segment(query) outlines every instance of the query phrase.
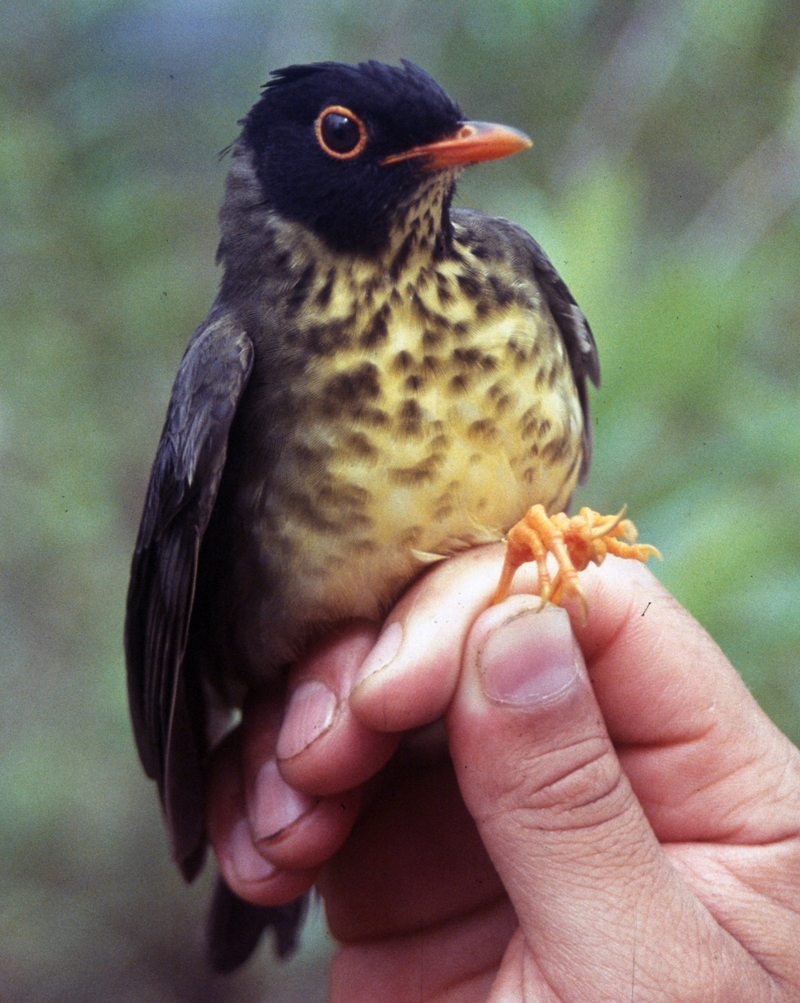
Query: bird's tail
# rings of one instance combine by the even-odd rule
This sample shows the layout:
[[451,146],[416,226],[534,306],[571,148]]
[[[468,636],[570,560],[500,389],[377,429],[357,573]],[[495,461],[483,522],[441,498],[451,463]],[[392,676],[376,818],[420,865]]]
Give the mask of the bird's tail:
[[297,947],[299,929],[305,916],[308,896],[303,896],[285,905],[270,907],[254,905],[245,901],[231,891],[222,878],[218,877],[209,913],[206,930],[206,942],[208,958],[212,969],[220,973],[229,973],[246,961],[254,950],[264,930],[272,927],[275,932],[275,949],[280,959],[289,956]]

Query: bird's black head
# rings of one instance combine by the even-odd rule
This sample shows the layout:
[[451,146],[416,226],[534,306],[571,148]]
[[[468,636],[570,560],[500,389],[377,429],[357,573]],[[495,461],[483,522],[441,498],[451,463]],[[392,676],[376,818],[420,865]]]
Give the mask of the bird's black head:
[[466,124],[459,108],[427,73],[405,60],[400,68],[372,61],[353,66],[329,62],[292,66],[273,72],[260,98],[243,121],[242,142],[252,153],[265,205],[285,218],[305,224],[334,250],[375,256],[388,244],[393,227],[401,221],[416,192],[431,178],[431,169],[447,168],[454,177],[453,168],[468,161],[506,154],[500,153],[458,157],[429,150],[449,149],[448,139],[462,134],[461,146],[472,124]]
[[306,225],[335,249],[367,254],[378,253],[387,242],[396,215],[408,203],[421,182],[420,165],[410,160],[384,165],[384,158],[452,135],[464,121],[460,109],[431,77],[407,61],[401,69],[372,61],[355,66],[327,62],[276,70],[244,122],[243,139],[254,153],[256,169],[267,205],[283,216]]

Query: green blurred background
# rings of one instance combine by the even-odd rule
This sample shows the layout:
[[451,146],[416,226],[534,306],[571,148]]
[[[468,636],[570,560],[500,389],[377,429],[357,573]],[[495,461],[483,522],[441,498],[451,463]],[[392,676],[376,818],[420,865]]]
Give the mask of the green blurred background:
[[271,69],[296,61],[411,58],[435,75],[471,117],[513,123],[536,139],[533,152],[467,172],[459,202],[511,217],[540,239],[591,320],[600,347],[604,387],[593,399],[597,445],[593,477],[581,497],[603,511],[628,503],[645,539],[660,546],[666,561],[653,569],[720,642],[768,713],[797,742],[800,738],[800,540],[797,531],[800,470],[800,23],[796,0],[694,0],[633,3],[625,0],[326,0],[230,0],[5,1],[0,28],[0,635],[3,641],[0,710],[0,999],[7,1001],[322,1000],[328,944],[318,918],[298,959],[277,970],[265,950],[245,972],[228,979],[210,977],[201,961],[198,928],[208,885],[185,889],[170,866],[154,789],[140,774],[127,721],[120,637],[127,572],[147,476],[173,377],[186,340],[215,295],[216,216],[226,168],[218,159]]

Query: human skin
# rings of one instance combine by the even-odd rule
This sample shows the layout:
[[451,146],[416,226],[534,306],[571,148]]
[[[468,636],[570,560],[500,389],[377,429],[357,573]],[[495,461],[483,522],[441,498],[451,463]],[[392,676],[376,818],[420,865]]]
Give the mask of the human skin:
[[330,974],[332,1003],[463,1001],[598,1003],[633,1000],[720,1003],[800,1000],[800,752],[770,723],[714,641],[643,566],[611,558],[581,575],[590,613],[584,624],[580,608],[538,610],[534,569],[520,569],[508,600],[487,609],[502,560],[502,549],[489,546],[437,565],[402,598],[381,628],[354,623],[319,647],[292,671],[286,713],[254,694],[245,710],[243,724],[214,755],[208,799],[208,827],[223,875],[236,893],[253,902],[277,905],[316,884],[322,894],[332,934],[340,943]]

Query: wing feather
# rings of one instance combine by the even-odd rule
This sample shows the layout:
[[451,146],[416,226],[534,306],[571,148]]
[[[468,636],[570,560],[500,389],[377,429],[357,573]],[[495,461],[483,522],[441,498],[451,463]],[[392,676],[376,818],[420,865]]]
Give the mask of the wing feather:
[[187,878],[192,878],[202,863],[205,842],[203,819],[202,761],[204,753],[202,697],[199,679],[187,679],[184,662],[195,591],[199,550],[213,509],[226,460],[229,431],[253,364],[253,346],[247,334],[224,314],[213,312],[193,335],[179,369],[151,474],[132,565],[126,612],[125,637],[129,701],[137,748],[146,773],[157,782],[168,825],[173,855]]

